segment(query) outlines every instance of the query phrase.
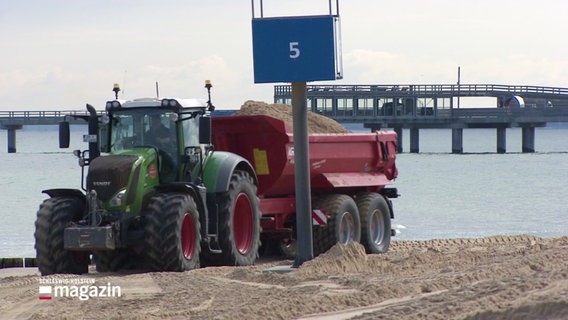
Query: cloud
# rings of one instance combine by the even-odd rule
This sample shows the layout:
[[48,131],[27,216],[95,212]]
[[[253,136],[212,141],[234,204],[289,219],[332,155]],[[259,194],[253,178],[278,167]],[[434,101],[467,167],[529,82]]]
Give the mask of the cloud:
[[[56,0],[48,7],[42,6],[39,0],[16,2],[0,14],[0,41],[3,45],[0,55],[0,99],[2,108],[34,109],[75,108],[88,102],[100,107],[109,99],[113,99],[112,84],[118,81],[123,87],[125,97],[155,96],[155,81],[159,82],[161,95],[192,97],[204,97],[203,81],[208,78],[214,82],[214,98],[220,106],[233,107],[249,99],[272,101],[273,84],[253,84],[252,52],[250,22],[250,5],[227,0],[206,4],[194,1],[171,0],[159,2],[145,0],[116,3],[106,0],[85,3]],[[342,26],[344,79],[330,83],[369,84],[456,83],[457,67],[461,66],[463,83],[518,83],[568,87],[568,48],[562,39],[567,30],[562,15],[565,4],[551,3],[536,7],[524,0],[514,6],[514,18],[531,17],[521,22],[501,15],[502,10],[486,11],[484,5],[442,0],[436,3],[415,1],[380,3],[369,0],[342,3]],[[267,4],[265,15],[279,15],[292,11],[296,14],[313,14],[327,11],[327,2],[317,5],[298,0],[294,0],[292,6],[288,3]],[[510,4],[495,4],[498,10]],[[488,0],[483,0],[483,4],[494,4]]]
[[416,83],[439,82],[447,83],[453,81],[455,70],[457,70],[457,65],[451,61],[445,60],[440,60],[425,64],[422,59],[406,55],[383,51],[376,51],[364,49],[356,49],[344,54],[343,62],[344,64],[345,81],[360,83],[373,83],[378,84],[389,83]]
[[404,84],[439,83],[447,84],[457,82],[457,67],[461,68],[461,83],[475,83],[518,84],[544,86],[568,87],[568,80],[565,75],[568,74],[568,59],[559,60],[543,57],[536,57],[524,54],[515,54],[503,56],[486,56],[475,59],[465,58],[461,61],[449,58],[441,57],[434,59],[430,57],[422,57],[418,54],[397,54],[392,52],[363,49],[356,49],[344,54],[343,59],[345,78],[342,83],[383,84],[399,83]]
[[47,103],[51,108],[60,108],[73,93],[78,88],[75,86],[81,83],[81,79],[76,78],[77,74],[65,72],[63,68],[55,67],[32,71],[18,70],[0,74],[0,94],[3,99],[3,104],[7,107],[24,105],[29,109],[44,109]]

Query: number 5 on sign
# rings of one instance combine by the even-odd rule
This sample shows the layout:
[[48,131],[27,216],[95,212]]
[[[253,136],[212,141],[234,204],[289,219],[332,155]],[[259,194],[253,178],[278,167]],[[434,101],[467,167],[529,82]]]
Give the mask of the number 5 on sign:
[[289,45],[290,53],[289,57],[292,59],[295,59],[299,57],[300,55],[300,49],[298,48],[299,44],[298,42],[290,42]]
[[301,82],[325,80],[333,80],[341,78],[342,74],[339,50],[339,16],[324,16],[286,17],[262,18],[252,18],[254,69],[254,83],[295,82]]

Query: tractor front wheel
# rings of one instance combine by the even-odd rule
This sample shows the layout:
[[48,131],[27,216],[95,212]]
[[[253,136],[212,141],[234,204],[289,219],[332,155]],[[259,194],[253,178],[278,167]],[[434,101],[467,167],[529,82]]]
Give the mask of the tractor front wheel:
[[94,252],[96,268],[97,272],[113,272],[123,270],[133,270],[139,268],[140,264],[141,256],[136,253],[135,251],[130,248],[123,248],[125,249],[120,249],[104,251],[98,251]]
[[36,257],[39,270],[42,275],[46,275],[59,273],[76,274],[88,273],[88,266],[90,262],[90,257],[89,252],[81,251],[69,251],[64,248],[64,230],[71,222],[80,220],[84,211],[84,202],[78,198],[61,196],[63,197],[55,197],[45,200],[40,206],[35,224],[35,231],[34,235],[35,239]]
[[154,196],[148,206],[146,217],[145,236],[147,261],[151,269],[158,271],[184,271],[199,268],[200,264],[199,256],[201,238],[199,216],[196,203],[190,195],[186,194],[176,193],[172,194],[158,194]]

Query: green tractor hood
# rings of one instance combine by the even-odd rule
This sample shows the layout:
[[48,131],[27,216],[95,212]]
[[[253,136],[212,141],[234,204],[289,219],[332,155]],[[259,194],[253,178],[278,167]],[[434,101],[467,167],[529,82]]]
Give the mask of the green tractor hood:
[[90,163],[87,180],[87,189],[90,193],[93,189],[97,194],[97,198],[102,202],[101,207],[111,211],[122,211],[127,214],[135,215],[141,213],[143,196],[159,184],[158,169],[158,157],[155,148],[134,148],[136,149],[125,150],[105,156],[101,156],[96,158]]

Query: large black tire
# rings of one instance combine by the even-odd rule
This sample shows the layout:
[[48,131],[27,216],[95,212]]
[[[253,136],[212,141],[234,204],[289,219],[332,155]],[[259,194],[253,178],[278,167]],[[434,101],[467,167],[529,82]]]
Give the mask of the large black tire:
[[128,249],[119,249],[107,251],[98,251],[94,252],[96,268],[97,272],[113,272],[121,270],[131,270],[135,269],[140,268],[141,256],[137,254],[131,249],[127,248]]
[[260,230],[261,232],[259,201],[256,193],[257,189],[251,176],[246,171],[235,170],[231,177],[230,185],[228,191],[219,195],[217,199],[219,206],[219,245],[222,252],[216,255],[210,255],[208,260],[212,264],[242,266],[253,265],[257,258],[260,245]]
[[156,271],[184,271],[199,268],[200,264],[199,255],[201,238],[199,216],[196,203],[190,195],[181,193],[163,194],[159,193],[152,197],[145,216],[146,220],[145,230],[146,258],[149,268]]
[[334,245],[339,242],[345,244],[351,241],[360,241],[361,231],[360,219],[358,209],[355,202],[349,195],[330,194],[319,199],[314,202],[313,209],[319,209],[325,211],[328,217],[326,226],[313,226],[313,247],[314,255],[318,255],[328,250]]
[[60,273],[65,274],[79,274],[88,273],[88,266],[90,262],[89,252],[81,251],[69,251],[64,248],[64,229],[68,226],[70,222],[81,220],[84,210],[84,203],[80,198],[64,197],[55,197],[45,200],[40,206],[35,224],[35,245],[38,268],[42,275],[46,275]]
[[356,196],[356,202],[360,213],[361,223],[361,242],[364,246],[367,253],[387,253],[391,240],[391,217],[388,205],[384,197],[377,193],[364,193]]

